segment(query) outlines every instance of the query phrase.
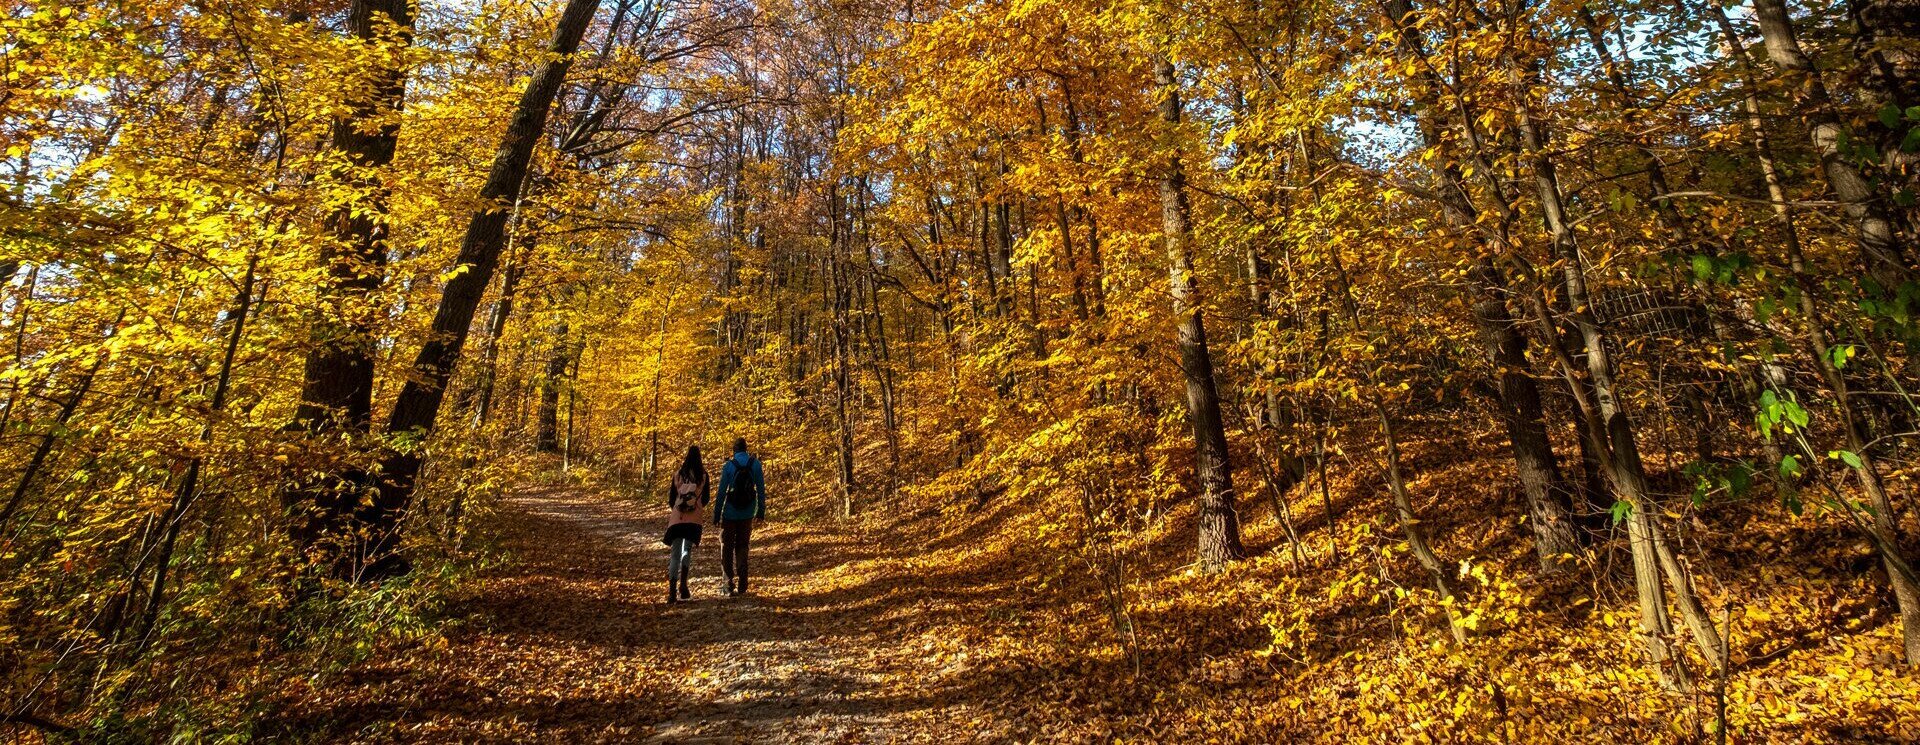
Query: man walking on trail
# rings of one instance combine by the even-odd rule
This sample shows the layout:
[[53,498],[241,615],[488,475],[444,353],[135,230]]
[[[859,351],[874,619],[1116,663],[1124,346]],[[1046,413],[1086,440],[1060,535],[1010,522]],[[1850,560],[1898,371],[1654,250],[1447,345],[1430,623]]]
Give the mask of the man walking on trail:
[[719,483],[720,499],[716,501],[715,521],[722,529],[722,561],[729,596],[744,595],[748,589],[748,547],[752,530],[765,518],[766,490],[762,465],[749,451],[744,437],[735,439],[732,457],[725,461]]

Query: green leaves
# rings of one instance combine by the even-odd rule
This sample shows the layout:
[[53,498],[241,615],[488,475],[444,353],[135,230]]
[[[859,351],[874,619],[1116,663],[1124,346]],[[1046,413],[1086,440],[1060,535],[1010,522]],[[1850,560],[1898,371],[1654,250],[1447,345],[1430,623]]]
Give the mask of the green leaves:
[[1685,465],[1681,471],[1694,481],[1692,500],[1695,506],[1704,506],[1709,496],[1715,493],[1723,493],[1730,497],[1744,496],[1751,488],[1755,469],[1752,464],[1744,460],[1731,463],[1724,463],[1696,460]]
[[[1904,152],[1920,152],[1920,127],[1913,126],[1920,121],[1920,106],[1910,107],[1903,111],[1896,105],[1889,103],[1878,111],[1879,122],[1897,134],[1903,126],[1907,129],[1897,148]],[[1911,194],[1907,198],[1911,200]]]
[[1779,466],[1779,472],[1782,477],[1790,479],[1795,478],[1803,474],[1804,470],[1797,455],[1786,455],[1782,457]]
[[1856,453],[1845,450],[1833,450],[1828,453],[1829,458],[1841,461],[1850,467],[1856,469],[1861,469],[1865,468],[1863,460]]
[[1720,255],[1696,254],[1688,259],[1696,282],[1703,284],[1713,284],[1732,287],[1742,275],[1752,272],[1755,264],[1751,257],[1743,253],[1731,253]]
[[1854,345],[1846,344],[1840,344],[1830,348],[1827,355],[1830,363],[1836,370],[1845,369],[1847,362],[1856,354],[1857,349]]
[[1891,129],[1896,129],[1901,126],[1903,119],[1903,112],[1901,108],[1895,104],[1889,103],[1879,110],[1878,115],[1882,124]]
[[1810,415],[1791,397],[1783,399],[1771,390],[1763,392],[1756,406],[1755,423],[1763,437],[1772,440],[1775,427],[1782,429],[1783,433],[1793,433],[1795,428],[1804,429],[1810,425]]

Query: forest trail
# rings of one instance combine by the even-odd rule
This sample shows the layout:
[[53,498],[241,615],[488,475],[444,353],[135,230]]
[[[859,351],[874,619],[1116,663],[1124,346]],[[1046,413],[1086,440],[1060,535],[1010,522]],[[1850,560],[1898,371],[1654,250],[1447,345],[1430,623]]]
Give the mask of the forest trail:
[[718,533],[710,529],[695,555],[691,602],[664,603],[666,555],[657,511],[578,488],[527,491],[509,497],[494,517],[510,561],[483,577],[476,593],[453,610],[462,621],[441,649],[418,648],[350,671],[346,696],[301,717],[295,731],[322,739],[370,742],[943,742],[1005,739],[1005,728],[957,683],[966,663],[928,664],[942,618],[957,624],[966,614],[931,612],[926,586],[896,571],[885,546],[857,539],[858,528],[836,523],[767,522],[752,542],[753,595],[739,598],[722,597]]

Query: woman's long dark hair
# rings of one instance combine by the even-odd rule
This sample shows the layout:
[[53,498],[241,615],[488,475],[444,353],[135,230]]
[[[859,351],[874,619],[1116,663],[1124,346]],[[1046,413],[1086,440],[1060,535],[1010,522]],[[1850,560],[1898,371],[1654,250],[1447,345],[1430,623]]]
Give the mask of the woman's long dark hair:
[[698,483],[704,480],[706,475],[704,469],[700,450],[697,446],[690,446],[682,465],[679,470],[679,475],[684,482]]

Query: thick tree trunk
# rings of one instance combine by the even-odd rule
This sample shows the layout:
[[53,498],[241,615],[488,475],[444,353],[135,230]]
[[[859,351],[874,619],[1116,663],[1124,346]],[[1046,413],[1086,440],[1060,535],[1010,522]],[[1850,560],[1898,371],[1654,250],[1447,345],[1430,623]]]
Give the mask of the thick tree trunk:
[[1538,385],[1528,370],[1525,336],[1519,332],[1506,304],[1506,278],[1489,256],[1479,258],[1470,270],[1480,294],[1472,306],[1481,337],[1497,376],[1500,412],[1529,512],[1529,524],[1534,534],[1536,554],[1543,572],[1557,572],[1580,547],[1571,512],[1571,492],[1561,474],[1547,432]]
[[[368,191],[363,200],[341,207],[328,220],[332,241],[321,244],[329,281],[322,291],[326,314],[316,322],[303,376],[300,402],[294,417],[294,426],[314,434],[339,429],[363,435],[370,427],[374,371],[374,312],[369,309],[370,295],[384,282],[386,194],[378,173],[394,159],[399,133],[398,114],[403,106],[406,70],[395,62],[403,57],[396,48],[367,56],[381,66],[370,75],[371,89],[349,101],[349,112],[332,123],[331,144],[357,171],[347,175],[351,187]],[[410,44],[413,21],[410,0],[352,0],[347,25],[354,39],[371,46],[405,47]]]
[[1186,386],[1189,415],[1196,447],[1196,469],[1202,492],[1199,503],[1198,536],[1199,561],[1203,569],[1214,570],[1245,556],[1240,535],[1228,447],[1204,321],[1203,304],[1192,267],[1191,220],[1183,165],[1175,137],[1182,118],[1182,105],[1175,68],[1170,59],[1162,56],[1155,60],[1156,82],[1160,89],[1159,113],[1165,128],[1167,155],[1159,185],[1163,230],[1168,260],[1173,310],[1178,326],[1178,344]]
[[464,270],[451,272],[430,328],[430,335],[414,359],[411,375],[401,389],[387,423],[387,432],[402,443],[383,457],[381,480],[374,504],[359,517],[372,531],[363,559],[371,561],[363,577],[372,578],[407,570],[407,564],[398,558],[399,525],[412,496],[425,453],[421,448],[434,429],[449,378],[460,356],[477,307],[497,265],[506,240],[507,207],[525,175],[556,96],[580,42],[598,6],[598,0],[568,0],[547,50],[553,56],[540,66],[518,102],[479,196],[483,206],[471,215],[455,265]]
[[[374,388],[376,313],[371,297],[384,281],[387,197],[379,172],[391,164],[396,150],[406,74],[401,51],[410,44],[413,22],[410,0],[351,0],[347,28],[354,39],[367,45],[392,47],[365,57],[380,67],[371,72],[371,88],[350,100],[348,113],[332,123],[331,146],[346,157],[355,172],[348,174],[347,183],[368,193],[336,211],[329,219],[330,240],[322,243],[320,255],[328,274],[321,291],[322,310],[315,320],[303,371],[300,398],[290,428],[314,435],[341,433],[355,439],[369,432]],[[360,501],[368,476],[359,466],[339,467],[331,476],[297,475],[281,494],[295,543],[306,550],[327,539],[344,537],[348,517]],[[323,547],[323,562],[334,563],[341,554],[338,547]]]

